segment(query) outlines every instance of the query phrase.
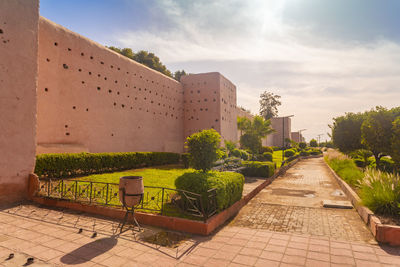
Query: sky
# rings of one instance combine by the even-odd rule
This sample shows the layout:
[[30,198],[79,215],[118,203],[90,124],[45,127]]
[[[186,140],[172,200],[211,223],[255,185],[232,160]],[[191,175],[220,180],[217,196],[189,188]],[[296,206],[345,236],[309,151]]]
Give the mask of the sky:
[[268,91],[281,96],[282,104],[279,108],[279,116],[294,115],[292,119],[292,131],[306,129],[303,133],[307,140],[322,134],[321,141],[327,139],[332,118],[351,112],[365,111],[379,105],[389,108],[400,106],[400,15],[400,1],[393,0],[223,0],[56,0],[40,0],[40,15],[106,46],[129,47],[135,51],[144,50],[154,52],[171,71],[183,69],[189,73],[197,73],[218,71],[234,83],[237,87],[237,104],[251,110],[256,115],[259,111],[259,97],[262,92]]

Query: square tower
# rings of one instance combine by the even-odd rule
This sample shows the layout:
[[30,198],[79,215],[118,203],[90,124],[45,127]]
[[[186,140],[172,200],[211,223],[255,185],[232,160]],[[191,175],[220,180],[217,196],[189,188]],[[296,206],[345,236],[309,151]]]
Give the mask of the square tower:
[[236,86],[218,72],[195,74],[186,75],[181,78],[181,82],[183,86],[184,94],[184,135],[185,139],[192,134],[201,130],[213,128],[221,134],[222,142],[225,140],[237,141],[237,135],[236,102]]

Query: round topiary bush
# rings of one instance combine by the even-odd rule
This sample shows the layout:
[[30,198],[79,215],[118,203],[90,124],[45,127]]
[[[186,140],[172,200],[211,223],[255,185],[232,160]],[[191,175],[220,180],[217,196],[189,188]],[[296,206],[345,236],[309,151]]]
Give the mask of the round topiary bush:
[[233,151],[232,149],[231,155],[235,157],[241,158],[241,151],[238,149],[234,149]]
[[305,151],[301,151],[300,154],[300,156],[308,156],[311,154],[309,152],[304,150]]
[[273,148],[266,146],[264,146],[262,147],[260,152],[263,153],[267,152],[272,153],[273,153]]
[[188,172],[178,177],[175,181],[176,188],[203,195],[203,204],[205,209],[207,210],[207,191],[215,187],[217,189],[216,194],[217,205],[218,211],[222,211],[241,199],[243,190],[244,180],[244,176],[241,174],[233,172],[220,172],[214,171],[206,172],[195,171],[191,172]]
[[289,150],[285,150],[284,155],[286,157],[291,157],[295,155],[295,151],[291,149],[287,149]]
[[301,149],[305,149],[307,146],[308,145],[304,142],[300,142],[299,144],[299,148]]
[[272,163],[273,159],[273,154],[269,152],[265,152],[264,154],[263,152],[263,159],[267,161],[271,161]]
[[244,150],[240,150],[240,157],[244,160],[248,160],[250,156],[249,153]]

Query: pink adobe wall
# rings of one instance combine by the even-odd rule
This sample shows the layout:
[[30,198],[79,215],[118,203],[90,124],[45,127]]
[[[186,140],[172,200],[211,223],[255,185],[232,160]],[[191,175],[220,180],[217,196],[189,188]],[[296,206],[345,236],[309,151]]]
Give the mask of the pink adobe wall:
[[37,135],[38,149],[39,153],[54,152],[76,152],[80,151],[99,152],[149,151],[183,152],[183,89],[180,83],[170,78],[116,53],[80,35],[70,31],[46,19],[41,17],[39,24],[39,61],[37,124]]
[[[271,125],[274,130],[275,128],[275,132],[267,137],[267,142],[268,146],[276,146],[281,147],[283,144],[282,136],[283,134],[283,118],[281,117],[274,117],[276,118],[271,118]],[[284,121],[285,126],[284,133],[285,138],[291,138],[291,118],[286,117],[285,116]]]
[[236,87],[228,80],[219,73],[213,71],[212,73],[194,74],[183,76],[181,79],[184,89],[184,107],[185,111],[184,126],[184,134],[185,138],[190,135],[203,129],[214,129],[220,133],[222,138],[221,143],[226,139],[235,141],[237,140],[236,113]]
[[237,104],[236,95],[236,86],[226,78],[220,74],[220,101],[221,107],[220,105],[221,115],[221,135],[223,140],[236,141],[237,139],[237,111],[236,102]]
[[0,146],[1,150],[0,159],[0,204],[17,201],[26,197],[29,173],[33,171],[35,162],[36,98],[37,71],[38,27],[38,0],[0,0],[0,7],[0,115]]

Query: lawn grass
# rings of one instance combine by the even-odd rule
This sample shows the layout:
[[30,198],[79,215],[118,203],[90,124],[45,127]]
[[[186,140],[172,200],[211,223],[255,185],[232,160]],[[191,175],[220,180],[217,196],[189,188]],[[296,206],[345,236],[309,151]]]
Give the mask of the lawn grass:
[[[277,168],[280,168],[282,164],[282,155],[283,151],[281,150],[277,150],[279,151],[273,151],[273,162],[276,162],[277,166]],[[288,157],[284,157],[284,160],[288,159],[286,158]]]
[[144,185],[147,186],[163,187],[168,188],[175,189],[175,180],[180,176],[187,172],[192,172],[194,169],[185,169],[180,165],[167,165],[163,166],[148,168],[136,169],[119,172],[107,173],[90,175],[77,178],[74,180],[87,181],[97,182],[112,183],[119,183],[119,178],[123,176],[142,176]]

